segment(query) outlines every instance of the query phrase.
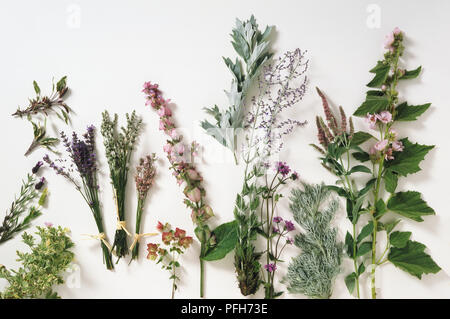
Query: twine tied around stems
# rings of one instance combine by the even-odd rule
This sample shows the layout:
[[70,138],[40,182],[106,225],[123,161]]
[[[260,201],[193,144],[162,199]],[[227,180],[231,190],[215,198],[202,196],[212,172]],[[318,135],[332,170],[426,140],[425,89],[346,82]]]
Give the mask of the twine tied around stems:
[[[106,240],[106,236],[104,232],[102,232],[96,235],[86,234],[82,234],[82,236],[85,236],[89,238],[83,238],[86,239],[90,239],[99,240],[110,250],[108,251],[112,251],[112,247],[111,246]],[[113,254],[115,255],[114,251]]]
[[141,238],[145,237],[149,237],[158,235],[158,233],[144,233],[140,234],[136,233],[134,235],[134,239],[129,249],[131,252],[135,246]]
[[126,232],[128,236],[131,236],[130,232],[126,229],[126,221],[124,221],[118,220],[116,226],[118,230],[122,229]]

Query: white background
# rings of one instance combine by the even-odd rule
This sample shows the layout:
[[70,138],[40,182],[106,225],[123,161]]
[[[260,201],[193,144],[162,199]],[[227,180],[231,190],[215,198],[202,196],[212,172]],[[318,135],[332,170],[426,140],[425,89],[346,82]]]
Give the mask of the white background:
[[[227,106],[223,89],[228,89],[231,77],[222,60],[222,56],[235,57],[229,36],[236,17],[247,19],[253,12],[260,26],[275,25],[274,48],[277,54],[297,48],[307,49],[310,61],[308,94],[289,114],[293,118],[310,121],[308,126],[295,132],[288,140],[281,157],[299,172],[303,181],[334,183],[334,178],[320,166],[317,153],[307,145],[316,141],[314,116],[322,113],[320,101],[313,88],[318,85],[327,95],[333,106],[343,105],[348,115],[364,100],[365,85],[372,78],[368,72],[383,55],[382,43],[385,35],[397,25],[406,33],[404,66],[409,69],[424,65],[420,78],[400,84],[401,99],[407,98],[410,104],[433,103],[431,109],[417,122],[397,126],[402,135],[420,143],[437,145],[421,164],[423,171],[400,181],[399,190],[419,190],[438,215],[426,217],[424,222],[404,221],[401,230],[412,230],[414,239],[428,245],[428,251],[443,269],[438,275],[425,275],[421,281],[387,264],[376,271],[380,298],[450,298],[449,270],[450,214],[448,207],[449,153],[447,128],[450,115],[448,98],[450,71],[448,36],[450,7],[449,1],[234,1],[2,1],[0,5],[0,104],[0,133],[2,145],[0,189],[3,211],[8,207],[27,172],[46,152],[40,149],[27,158],[23,156],[33,133],[28,122],[10,116],[18,106],[26,106],[28,97],[34,96],[32,81],[37,80],[45,94],[50,88],[51,78],[68,75],[68,85],[72,91],[67,101],[75,111],[72,127],[67,127],[54,117],[52,122],[56,129],[83,131],[88,124],[100,125],[101,113],[104,109],[124,115],[134,109],[143,116],[145,128],[133,160],[149,152],[156,152],[160,158],[156,183],[149,196],[143,226],[144,231],[152,231],[158,220],[167,221],[194,234],[189,212],[182,202],[183,196],[170,173],[162,149],[165,139],[159,130],[157,114],[145,107],[141,86],[147,80],[159,83],[166,97],[175,101],[174,116],[177,124],[185,129],[210,152],[222,152],[222,148],[199,129],[199,121],[206,117],[201,108],[215,104]],[[167,298],[170,294],[168,275],[152,262],[145,259],[145,244],[141,244],[141,259],[128,266],[127,261],[120,261],[114,272],[107,271],[102,263],[98,242],[81,239],[83,233],[96,234],[96,228],[88,207],[73,187],[60,177],[47,170],[45,174],[51,193],[48,207],[36,223],[41,225],[46,221],[69,227],[76,245],[76,263],[80,268],[71,288],[66,285],[57,288],[63,298]],[[214,225],[231,220],[235,195],[241,188],[243,167],[235,167],[230,158],[219,163],[216,158],[207,158],[197,166],[204,176],[208,200],[217,215]],[[206,264],[206,298],[241,298],[234,275],[233,255],[229,254],[226,259]],[[196,243],[183,260],[182,282],[176,297],[198,298],[198,247]],[[115,227],[114,209],[101,136],[97,140],[100,150],[103,211],[108,238],[112,240]],[[25,248],[18,237],[0,247],[0,262],[9,267],[15,267],[15,250]],[[135,202],[134,186],[129,182],[128,223],[134,226]],[[381,10],[379,28],[367,23],[371,3]],[[342,275],[337,280],[333,298],[349,298]],[[336,222],[340,228],[339,235],[342,240],[349,225],[342,207]],[[290,218],[286,201],[280,208],[280,215]],[[368,282],[363,281],[363,297],[368,297]],[[299,252],[292,246],[283,259]],[[356,119],[356,127],[365,129],[364,120]],[[344,259],[345,274],[350,271],[349,259]],[[285,298],[303,298],[303,296],[286,294]],[[285,265],[280,267],[280,279],[285,271]],[[286,289],[279,282],[277,289]],[[264,297],[261,290],[255,297]]]

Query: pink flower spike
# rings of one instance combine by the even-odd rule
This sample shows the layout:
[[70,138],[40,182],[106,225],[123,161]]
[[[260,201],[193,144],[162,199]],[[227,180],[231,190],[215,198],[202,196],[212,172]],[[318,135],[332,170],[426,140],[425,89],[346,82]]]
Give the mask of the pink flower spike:
[[168,143],[164,145],[163,148],[164,152],[169,153],[173,152],[172,151],[172,145]]
[[388,140],[384,139],[385,140],[378,141],[374,146],[375,150],[379,151],[383,151],[386,147],[388,144]]
[[376,118],[382,122],[382,123],[386,124],[391,122],[392,120],[392,114],[388,111],[382,111],[381,113],[376,115]]

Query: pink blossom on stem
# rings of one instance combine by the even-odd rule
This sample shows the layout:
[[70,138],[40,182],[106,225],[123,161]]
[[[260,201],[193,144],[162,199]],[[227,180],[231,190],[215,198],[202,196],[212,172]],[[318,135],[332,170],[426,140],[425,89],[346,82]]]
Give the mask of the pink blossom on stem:
[[374,129],[374,130],[376,129],[377,117],[376,115],[371,114],[367,113],[366,119],[365,119],[366,121],[369,125],[370,129]]
[[384,42],[384,48],[387,49],[391,50],[393,49],[392,46],[395,40],[394,34],[393,32],[389,32],[386,36]]
[[392,144],[392,149],[397,152],[402,152],[404,149],[403,143],[400,141],[394,141]]
[[402,29],[401,31],[398,27],[395,27],[393,31],[393,32],[394,35],[398,35],[402,33]]
[[388,160],[393,160],[394,158],[393,154],[393,150],[392,148],[388,148],[385,153],[385,159]]
[[386,124],[391,122],[392,120],[392,114],[388,111],[382,111],[382,112],[376,115],[376,118],[382,122],[382,123]]
[[388,140],[384,139],[385,140],[378,141],[374,146],[375,150],[379,151],[383,151],[386,147],[388,144]]
[[201,198],[201,194],[200,190],[196,187],[186,193],[186,196],[193,202],[199,202]]

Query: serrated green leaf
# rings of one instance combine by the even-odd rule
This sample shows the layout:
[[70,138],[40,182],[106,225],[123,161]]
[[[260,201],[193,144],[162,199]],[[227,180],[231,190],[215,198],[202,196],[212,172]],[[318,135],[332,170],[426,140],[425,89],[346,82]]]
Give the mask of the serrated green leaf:
[[422,114],[431,106],[431,103],[429,103],[421,105],[408,105],[406,101],[397,106],[395,110],[396,111],[395,120],[396,121],[415,121]]
[[398,174],[390,170],[388,170],[384,175],[384,179],[386,191],[390,193],[394,193],[397,187],[398,181]]
[[381,199],[379,199],[375,205],[375,209],[374,218],[375,216],[378,220],[382,216],[388,211],[385,202]]
[[422,275],[432,273],[434,274],[440,271],[441,269],[433,260],[429,255],[424,252],[426,246],[418,242],[413,241],[409,240],[403,248],[397,248],[395,247],[391,248],[390,252],[387,259],[397,267],[410,274],[420,279],[421,279]]
[[376,181],[376,178],[373,178],[367,182],[364,188],[359,191],[358,193],[358,197],[362,197],[363,196],[372,188]]
[[392,232],[392,231],[400,221],[399,219],[388,223],[384,223],[384,229],[387,233],[388,234]]
[[411,191],[405,192],[399,192],[394,194],[389,200],[387,204],[387,208],[392,211],[403,216],[419,222],[423,221],[422,216],[430,215],[434,215],[435,211],[430,207],[429,207],[425,201],[421,199],[421,195],[419,192]]
[[389,105],[389,101],[387,97],[385,96],[367,96],[366,99],[358,109],[354,112],[354,116],[366,116],[368,112],[369,113],[371,114],[380,112],[381,111],[386,109]]
[[421,70],[421,66],[419,66],[419,67],[413,70],[407,71],[409,70],[405,71],[404,75],[399,78],[400,79],[402,80],[407,79],[411,79],[415,78],[420,74]]
[[390,69],[390,65],[386,63],[386,64],[381,61],[379,61],[376,67],[369,71],[372,73],[375,73],[375,77],[367,84],[367,86],[373,88],[380,87],[386,80],[389,74]]
[[394,152],[394,159],[386,162],[385,165],[386,170],[391,170],[389,171],[395,172],[402,176],[406,176],[409,174],[415,173],[421,170],[419,165],[429,151],[434,148],[434,145],[430,146],[426,145],[422,145],[417,143],[413,144],[407,139],[409,138],[405,138],[400,141],[403,143],[404,149],[402,152]]
[[389,239],[391,245],[398,248],[402,248],[405,247],[410,238],[412,233],[410,232],[405,232],[395,231],[390,234]]
[[370,175],[371,171],[368,167],[367,167],[363,165],[357,165],[353,167],[352,167],[350,171],[349,170],[348,175],[358,172],[369,173]]

